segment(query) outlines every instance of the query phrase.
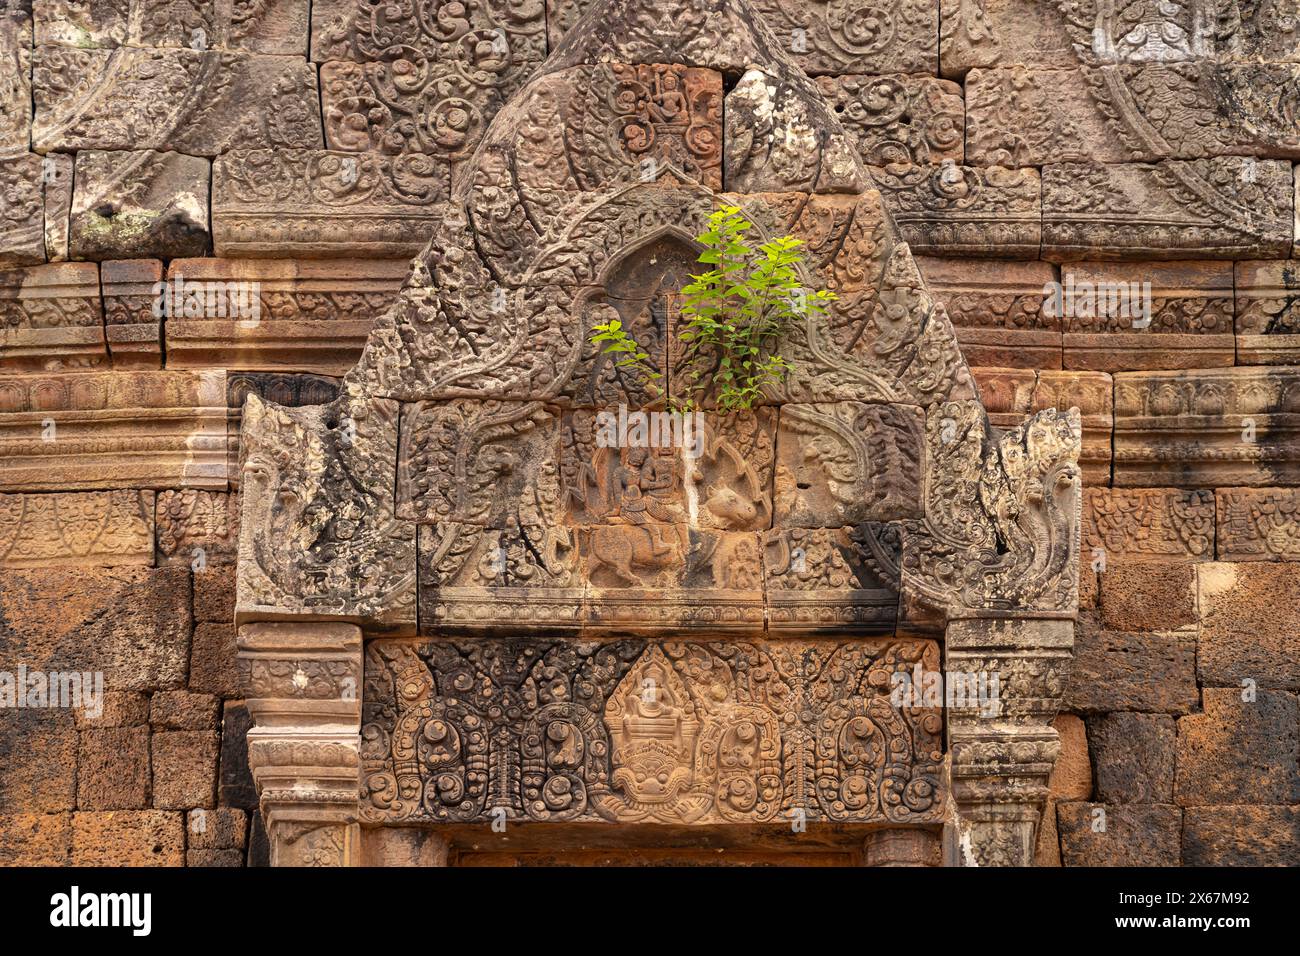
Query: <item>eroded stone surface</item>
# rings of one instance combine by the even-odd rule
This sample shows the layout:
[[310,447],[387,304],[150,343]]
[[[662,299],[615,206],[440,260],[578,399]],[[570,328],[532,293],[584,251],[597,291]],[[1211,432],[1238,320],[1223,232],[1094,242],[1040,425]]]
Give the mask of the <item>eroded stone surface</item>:
[[0,377],[0,490],[15,491],[82,489],[193,487],[225,489],[227,472],[226,447],[225,374],[221,370],[198,372],[66,373]]
[[77,155],[69,232],[71,257],[97,260],[204,255],[210,246],[209,209],[210,165],[206,159],[179,153],[140,150],[106,151],[83,149]]
[[61,565],[150,565],[153,557],[154,493],[140,491],[114,491],[52,494],[0,494],[0,567],[13,568]]
[[1290,163],[1279,161],[1258,161],[1249,157],[1219,157],[1196,160],[1164,160],[1153,163],[1102,164],[1093,162],[1051,163],[1042,168],[1042,256],[1053,261],[1067,261],[1091,257],[1172,259],[1183,258],[1264,258],[1288,255],[1291,239],[1288,210],[1291,187]]
[[1237,367],[1230,369],[1115,374],[1115,486],[1155,486],[1198,487],[1287,484],[1297,482],[1293,435],[1296,403],[1300,400],[1300,377],[1283,369]]
[[120,0],[32,0],[36,41],[39,45],[63,45],[81,48],[110,48],[120,46],[178,47],[201,51],[208,49],[238,49],[264,53],[305,55],[307,47],[307,0],[268,0],[255,4],[228,5],[197,0],[175,0],[138,4],[125,3]]
[[[304,60],[290,57],[126,47],[113,51],[55,46],[38,46],[33,63],[36,111],[33,126],[33,147],[39,151],[102,150],[176,150],[195,156],[213,156],[229,150],[277,147],[305,149],[322,146],[315,73]],[[275,98],[275,110],[264,109],[267,97]]]

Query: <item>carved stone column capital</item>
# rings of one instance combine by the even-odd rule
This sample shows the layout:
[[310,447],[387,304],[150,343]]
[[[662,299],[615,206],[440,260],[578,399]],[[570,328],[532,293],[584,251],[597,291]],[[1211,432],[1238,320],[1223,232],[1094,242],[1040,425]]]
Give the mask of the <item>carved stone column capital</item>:
[[270,840],[272,865],[336,866],[352,864],[356,859],[362,641],[360,628],[346,623],[250,623],[239,628],[238,661],[242,685],[253,724],[248,734],[249,758]]
[[866,836],[863,846],[863,862],[865,866],[880,867],[935,866],[940,865],[940,850],[938,834],[933,831],[921,829],[885,829],[872,831]]
[[[1073,655],[1073,621],[1056,619],[981,618],[949,621],[946,640],[946,672],[953,696],[947,707],[953,795],[958,811],[958,856],[965,865],[1030,865],[1041,811],[1048,793],[1047,781],[1059,749],[1058,733],[1050,724],[1059,709]],[[962,687],[980,689],[976,700],[960,697]]]

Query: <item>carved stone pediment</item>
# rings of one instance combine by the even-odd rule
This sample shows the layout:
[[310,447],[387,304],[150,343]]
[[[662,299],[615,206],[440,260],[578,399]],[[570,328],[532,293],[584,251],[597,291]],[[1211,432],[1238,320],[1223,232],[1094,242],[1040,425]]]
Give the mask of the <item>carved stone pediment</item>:
[[[938,636],[946,622],[1007,616],[1022,626],[1012,655],[993,638],[968,641],[969,659],[1033,670],[1069,651],[1056,627],[1038,648],[1034,618],[1068,629],[1077,602],[1079,413],[1046,411],[1003,433],[990,424],[944,308],[930,294],[833,109],[745,2],[608,0],[583,19],[487,126],[473,155],[458,163],[432,238],[331,404],[287,409],[251,397],[244,411],[238,614],[239,621],[347,621],[369,633],[361,752],[363,800],[338,826],[408,822],[575,821],[685,825],[775,821],[794,810],[812,820],[937,825],[947,796],[940,711],[890,701],[891,673],[939,666]],[[721,205],[740,207],[760,241],[792,234],[803,241],[802,286],[838,294],[825,313],[805,312],[778,345],[792,369],[748,411],[724,416],[706,393],[698,413],[673,412],[689,377],[712,367],[685,367],[680,291],[698,261],[694,239]],[[1022,841],[1035,824],[1041,760],[1004,775],[985,761],[959,799],[1001,813],[1000,779],[1032,796],[1013,833],[981,823],[979,841]],[[616,366],[587,340],[592,324],[617,317],[637,334],[664,396]],[[1054,732],[1038,725],[1049,706],[990,732],[999,740],[1029,733],[1049,769]],[[961,723],[967,754],[985,754],[986,723]]]

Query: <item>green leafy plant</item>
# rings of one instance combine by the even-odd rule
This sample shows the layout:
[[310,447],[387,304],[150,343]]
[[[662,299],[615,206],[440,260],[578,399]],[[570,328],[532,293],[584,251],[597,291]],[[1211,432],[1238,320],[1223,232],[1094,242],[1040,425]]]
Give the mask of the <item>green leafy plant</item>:
[[796,319],[824,311],[826,302],[836,297],[824,289],[809,294],[799,283],[798,266],[803,262],[802,241],[787,235],[759,245],[756,251],[744,240],[752,225],[735,206],[723,206],[709,217],[707,230],[696,239],[704,248],[697,261],[714,266],[682,288],[684,327],[678,337],[687,344],[684,367],[685,404],[692,407],[713,389],[719,410],[726,412],[751,408],[765,385],[783,380],[791,366],[776,350],[782,336]]
[[649,355],[636,341],[619,319],[611,317],[608,322],[594,324],[589,335],[589,340],[594,344],[605,344],[601,354],[622,356],[615,361],[616,367],[627,369],[642,378],[650,390],[662,394],[662,388],[656,383],[663,376],[648,363]]
[[[798,267],[803,262],[802,241],[787,235],[759,245],[756,251],[744,239],[753,224],[744,218],[739,207],[723,206],[709,217],[707,230],[696,238],[704,248],[697,261],[713,268],[696,276],[682,289],[684,326],[677,337],[686,344],[683,365],[683,394],[676,403],[679,411],[697,408],[700,401],[712,391],[720,412],[751,409],[765,385],[783,380],[791,366],[776,350],[783,335],[795,319],[822,312],[836,294],[822,290],[809,294],[799,283]],[[593,325],[589,337],[592,343],[605,345],[601,353],[619,355],[616,365],[634,372],[661,395],[664,390],[656,383],[663,377],[648,362],[649,356],[617,318]]]

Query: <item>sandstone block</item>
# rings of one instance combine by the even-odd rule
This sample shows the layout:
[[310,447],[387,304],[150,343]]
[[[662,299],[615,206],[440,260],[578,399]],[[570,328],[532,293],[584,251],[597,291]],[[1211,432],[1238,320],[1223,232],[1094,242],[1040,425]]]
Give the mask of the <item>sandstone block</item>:
[[180,368],[216,366],[252,370],[294,370],[338,375],[348,371],[356,362],[374,320],[394,300],[410,265],[406,260],[337,260],[326,263],[300,260],[177,259],[169,264],[167,276],[167,366]]
[[1205,490],[1085,488],[1082,524],[1082,559],[1087,565],[1103,558],[1107,567],[1117,559],[1126,564],[1144,561],[1201,561],[1214,559],[1216,538],[1216,501],[1214,492]]
[[215,255],[225,257],[274,256],[391,258],[416,255],[424,246],[440,214],[435,205],[448,197],[449,175],[447,168],[419,155],[393,157],[377,152],[358,153],[313,150],[266,149],[229,151],[216,159],[213,174],[213,230]]
[[149,731],[147,727],[88,730],[81,731],[78,759],[78,808],[82,810],[126,810],[147,808],[150,804],[150,754]]
[[861,191],[868,184],[852,136],[836,123],[830,106],[820,97],[807,95],[806,88],[775,72],[750,67],[724,99],[722,133],[727,190],[740,193],[783,192],[836,193]]
[[73,815],[71,864],[75,866],[181,866],[184,862],[184,831],[183,814],[158,810],[79,812]]
[[58,263],[0,272],[0,370],[35,370],[88,369],[108,364],[99,294],[98,267],[91,263]]
[[193,487],[225,489],[227,468],[225,389],[225,371],[213,370],[201,372],[66,373],[0,377],[0,489],[11,491],[85,489]]
[[1073,62],[1075,53],[1070,32],[1063,30],[1059,12],[1054,8],[1045,8],[1030,0],[941,0],[940,68],[942,76],[961,77],[974,67],[1026,64],[1056,65]]
[[64,259],[68,254],[67,231],[73,179],[71,157],[45,157],[22,151],[0,155],[0,268],[5,269]]
[[73,155],[57,154],[42,157],[42,179],[45,208],[44,213],[45,255],[51,263],[69,259],[70,243],[71,207],[74,191],[74,177],[75,161]]
[[[233,564],[236,558],[238,533],[238,498],[230,493],[192,490],[164,491],[157,495],[157,550],[159,565],[187,565],[195,572],[197,612],[198,582],[210,568]],[[233,620],[233,612],[222,620]]]
[[1300,482],[1300,474],[1294,465],[1295,396],[1300,392],[1300,376],[1280,368],[1240,368],[1178,372],[1118,373],[1115,378],[1115,486],[1173,485],[1183,487],[1289,484]]
[[817,87],[833,108],[855,144],[863,163],[874,166],[951,162],[962,164],[965,111],[961,87],[954,83],[932,77],[895,74],[882,76],[846,75],[817,77]]
[[104,673],[104,686],[121,692],[181,688],[185,681],[190,635],[189,578],[187,569],[111,568],[55,569],[7,571],[0,577],[0,644],[6,659],[26,661],[31,668],[100,671]]
[[913,252],[923,255],[988,256],[1002,258],[1032,258],[1038,256],[1043,224],[1040,175],[1036,169],[962,166],[946,162],[939,166],[871,167],[871,175],[895,221],[901,235]]
[[215,804],[218,745],[217,734],[209,731],[163,731],[154,733],[152,741],[153,789],[153,806],[158,809],[212,808]]
[[1065,367],[1113,372],[1134,369],[1200,368],[1231,366],[1235,360],[1232,264],[1225,262],[1174,262],[1113,265],[1085,262],[1062,266],[1062,316]]
[[73,258],[99,260],[203,255],[210,245],[209,222],[209,195],[210,165],[208,159],[176,153],[139,150],[107,151],[84,149],[77,154],[70,224],[70,253]]
[[1203,688],[1204,712],[1177,719],[1177,758],[1174,795],[1180,806],[1236,804],[1300,804],[1300,767],[1297,762],[1300,711],[1295,694],[1276,690],[1259,690],[1254,701],[1243,701],[1241,688]]
[[1092,795],[1093,785],[1092,767],[1089,752],[1089,741],[1084,721],[1075,715],[1061,714],[1053,720],[1052,725],[1059,734],[1061,748],[1048,780],[1049,796],[1058,801],[1088,800]]
[[305,56],[307,47],[307,0],[267,0],[250,7],[230,7],[201,0],[187,0],[168,6],[165,16],[130,17],[128,7],[113,0],[92,0],[88,3],[75,0],[32,0],[37,45],[62,45],[80,48],[111,48],[125,45],[153,47],[178,47],[194,50],[217,49],[239,49],[262,53]]
[[1112,133],[1107,119],[1096,105],[1095,80],[1068,55],[1053,69],[1016,66],[972,69],[964,78],[968,122],[967,133],[969,160],[973,165],[1042,166],[1064,160],[1093,160],[1110,164],[1140,158],[1152,159],[1161,157],[1137,155]]
[[971,162],[1010,165],[1038,165],[1065,160],[1088,160],[1110,164],[1133,160],[1194,159],[1242,154],[1292,159],[1300,148],[1294,129],[1273,119],[1261,89],[1291,86],[1300,78],[1300,67],[1281,63],[1221,64],[1210,62],[1157,62],[1099,66],[1094,60],[1095,48],[1086,51],[1082,65],[1070,56],[1050,68],[1014,66],[972,70],[966,80]]
[[1240,688],[1247,679],[1259,686],[1300,690],[1300,597],[1295,586],[1300,565],[1293,563],[1212,563],[1197,568],[1201,630],[1198,651],[1198,671],[1202,684]]
[[821,626],[892,633],[897,619],[900,584],[901,530],[894,524],[865,523],[853,528],[835,529],[776,529],[763,534],[763,565],[769,629],[800,629]]
[[1107,804],[1172,804],[1175,761],[1175,723],[1173,717],[1157,714],[1113,713],[1088,718],[1088,735],[1097,766],[1097,800]]
[[128,260],[106,260],[100,264],[102,292],[108,348],[116,368],[159,368],[161,364],[161,311],[159,307],[160,283],[163,277],[163,264],[155,259],[132,259]]
[[1073,802],[1058,804],[1057,819],[1061,842],[1062,863],[1067,866],[1179,866],[1182,812],[1176,805],[1111,805],[1096,803]]
[[42,263],[46,260],[45,237],[45,202],[42,180],[41,157],[31,154],[21,154],[0,159],[0,223],[0,267],[8,268]]
[[[159,150],[183,152],[191,157],[212,157],[233,149],[280,148],[312,149],[322,146],[315,71],[303,58],[182,49],[125,47],[115,51],[42,45],[34,53],[35,116],[33,123],[33,148],[41,152],[97,150]],[[131,182],[139,173],[123,173],[123,180]]]
[[1268,560],[1300,560],[1300,529],[1296,523],[1297,509],[1300,505],[1300,493],[1293,489],[1271,488],[1265,489],[1228,488],[1216,490],[1217,515],[1216,553],[1221,560],[1237,562]]
[[[540,4],[520,8],[509,17],[500,18],[489,8],[470,4],[459,13],[464,30],[451,37],[435,19],[420,17],[374,20],[370,9],[351,0],[312,0],[311,44],[312,58],[317,61],[344,59],[360,62],[375,61],[384,62],[383,51],[392,44],[403,44],[416,49],[432,51],[439,60],[454,61],[466,72],[478,63],[485,72],[494,73],[504,69],[500,61],[541,62],[547,54],[547,9]],[[489,34],[484,45],[462,42],[463,33],[481,33]],[[563,30],[551,33],[551,48],[556,47]]]
[[[330,149],[358,152],[374,150],[389,154],[407,154],[450,167],[470,158],[492,119],[541,61],[530,57],[527,49],[509,50],[510,34],[496,25],[476,51],[473,44],[440,43],[446,54],[426,64],[418,78],[395,84],[387,73],[376,70],[374,63],[333,60],[319,64],[325,144]],[[465,80],[466,69],[489,80],[480,84]],[[424,115],[420,123],[410,123],[410,115]],[[718,82],[718,102],[722,86]]]
[[193,652],[191,656],[189,685],[192,690],[225,698],[234,698],[240,696],[238,674],[235,661],[236,647],[236,637],[233,623],[199,623],[194,630]]
[[1076,633],[1074,660],[1063,706],[1077,713],[1100,713],[1122,710],[1142,712],[1189,713],[1199,702],[1195,671],[1196,640],[1191,634],[1168,633],[1132,634],[1102,630],[1092,624],[1082,621]]
[[0,92],[0,156],[29,150],[32,117],[31,96],[31,49],[33,34],[31,14],[20,4],[10,4],[0,15],[0,59],[6,64],[7,80]]
[[[1053,262],[1088,258],[1215,259],[1286,257],[1292,239],[1288,208],[1291,185],[1289,162],[1259,161],[1249,157],[1226,156],[1193,161],[1169,160],[1149,164],[1051,163],[1042,168],[1042,257]],[[1232,196],[1228,215],[1195,198],[1204,193]]]
[[151,697],[149,721],[153,727],[165,730],[217,731],[219,722],[220,701],[211,694],[198,694],[185,691],[160,691]]
[[80,492],[49,494],[0,494],[0,567],[13,568],[78,565],[150,565],[153,559],[154,494],[150,492],[124,491]]
[[964,358],[973,366],[1037,369],[1061,369],[1061,318],[1043,309],[1046,287],[1056,280],[1056,269],[1048,262],[1013,262],[917,256],[916,263],[934,297],[943,304],[953,324]]
[[[837,528],[873,521],[888,521],[921,516],[921,490],[915,478],[923,461],[924,425],[922,410],[848,402],[782,406],[776,436],[776,463],[774,492],[775,526]],[[844,461],[854,459],[853,479],[846,480]]]
[[1222,806],[1218,807],[1191,807],[1185,810],[1182,847],[1183,863],[1189,866],[1300,866],[1300,808],[1292,806]]
[[[50,813],[75,809],[77,792],[77,761],[78,743],[73,712],[66,710],[6,707],[0,710],[0,792],[0,806],[7,812]],[[30,671],[40,666],[13,641],[0,623],[0,660],[6,661],[6,669],[16,677],[19,664],[26,662]]]
[[1252,8],[1211,30],[1192,9],[1135,11],[1117,8],[1066,12],[1028,0],[942,0],[942,55],[943,75],[959,75],[974,66],[1026,64],[1052,66],[1074,61],[1081,47],[1090,62],[1144,66],[1247,62],[1254,60],[1293,62],[1300,58],[1300,39],[1289,25],[1289,7]]
[[1196,568],[1186,563],[1129,563],[1120,561],[1109,564],[1101,574],[1101,606],[1103,626],[1110,630],[1135,632],[1144,631],[1166,631],[1197,623],[1197,603]]
[[1300,361],[1300,282],[1299,263],[1293,259],[1267,261],[1253,260],[1234,263],[1235,327],[1238,355],[1241,364],[1258,365],[1291,365]]
[[72,840],[72,819],[69,813],[0,813],[0,866],[67,866]]
[[938,60],[939,13],[937,4],[916,0],[902,0],[889,8],[891,29],[887,32],[861,28],[855,19],[844,15],[832,7],[811,7],[796,0],[756,0],[753,6],[782,45],[805,72],[811,75],[857,72],[875,75],[885,73],[934,73]]

